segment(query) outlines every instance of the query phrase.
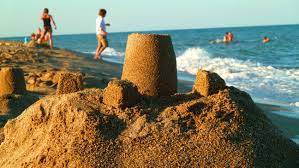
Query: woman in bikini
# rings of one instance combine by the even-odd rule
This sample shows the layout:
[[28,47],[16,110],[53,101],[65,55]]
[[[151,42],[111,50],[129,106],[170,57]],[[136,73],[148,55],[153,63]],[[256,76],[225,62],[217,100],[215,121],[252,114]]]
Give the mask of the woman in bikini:
[[45,38],[48,33],[49,37],[50,43],[50,48],[53,49],[53,41],[52,32],[52,28],[51,21],[53,24],[55,29],[57,29],[55,22],[52,16],[50,15],[49,14],[49,10],[46,8],[45,8],[41,17],[41,21],[42,19],[44,24],[44,29],[41,36],[39,40],[39,43],[41,43],[41,41]]

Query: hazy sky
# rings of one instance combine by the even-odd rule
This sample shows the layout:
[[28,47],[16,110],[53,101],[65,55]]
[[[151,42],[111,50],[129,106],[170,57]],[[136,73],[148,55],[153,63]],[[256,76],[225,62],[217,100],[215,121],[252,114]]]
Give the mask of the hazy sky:
[[105,8],[109,11],[106,21],[113,25],[107,30],[111,32],[145,30],[178,29],[215,27],[247,26],[256,25],[289,24],[299,24],[299,0],[147,0],[87,0],[83,1],[77,0],[0,0],[0,36],[20,36],[27,35],[34,31],[37,27],[42,26],[41,20],[39,19],[43,8],[47,7],[57,23],[58,29],[54,34],[92,33],[95,31],[95,21],[99,8]]

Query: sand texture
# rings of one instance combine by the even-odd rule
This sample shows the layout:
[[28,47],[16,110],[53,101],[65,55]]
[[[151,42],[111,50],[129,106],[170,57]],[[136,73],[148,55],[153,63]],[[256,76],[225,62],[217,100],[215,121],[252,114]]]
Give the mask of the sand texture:
[[[6,84],[10,84],[8,88],[9,92],[5,91],[4,95],[0,96],[0,142],[2,142],[4,137],[3,134],[3,127],[8,120],[16,117],[22,113],[25,109],[41,98],[48,95],[54,95],[56,92],[59,79],[61,73],[77,73],[80,69],[80,73],[84,74],[82,87],[87,88],[105,88],[110,80],[116,76],[120,76],[121,67],[112,64],[95,62],[93,59],[88,59],[88,56],[62,49],[49,50],[45,48],[26,47],[22,43],[9,41],[0,41],[0,69],[7,69],[11,67],[15,70],[11,71],[5,71],[4,75],[0,75],[1,81],[0,89],[7,88]],[[23,94],[24,89],[20,70],[15,69],[22,69],[25,77],[26,90]],[[14,94],[10,94],[13,90]],[[21,95],[15,92],[22,93]],[[20,83],[23,86],[19,86]]]
[[112,80],[105,89],[103,95],[104,95],[103,100],[104,104],[117,108],[121,108],[130,107],[134,105],[139,101],[140,97],[137,87],[135,85],[128,81],[116,80]]
[[66,94],[76,92],[82,90],[83,81],[82,78],[82,74],[76,73],[61,73],[58,80],[58,84],[56,94]]
[[219,92],[221,90],[225,89],[226,86],[225,82],[218,74],[211,72],[203,70],[199,70],[197,74],[193,89],[193,91],[197,92],[204,96],[208,96]]
[[102,103],[103,95],[101,89],[92,89],[65,95],[45,97],[27,109],[17,118],[8,122],[4,128],[5,139],[0,148],[0,167],[200,167],[291,167],[298,166],[299,149],[294,143],[280,135],[280,133],[255,105],[248,94],[233,88],[228,88],[207,98],[192,93],[178,94],[167,98],[144,100],[133,107],[124,109],[112,108]]
[[172,44],[171,37],[167,35],[160,35],[138,34],[131,34],[128,38],[126,53],[122,75],[122,79],[126,79],[130,81],[136,85],[140,93],[145,95],[152,96],[168,96],[173,94],[177,92],[177,80],[176,59]]
[[11,94],[21,94],[26,92],[26,88],[24,76],[23,71],[19,68],[15,68],[8,67],[4,68],[1,68],[0,71],[0,95]]

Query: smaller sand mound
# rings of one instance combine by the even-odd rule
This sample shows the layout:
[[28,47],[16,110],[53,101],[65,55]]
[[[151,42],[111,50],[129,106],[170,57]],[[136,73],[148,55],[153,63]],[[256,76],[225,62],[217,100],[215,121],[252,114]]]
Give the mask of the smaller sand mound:
[[105,104],[113,107],[120,108],[130,107],[136,104],[140,98],[137,87],[135,85],[128,81],[116,80],[112,80],[105,89],[103,95],[104,96],[103,101]]
[[65,73],[61,73],[59,78],[58,83],[56,94],[58,95],[62,94],[66,94],[76,92],[82,90],[83,81],[82,76],[81,74],[77,73],[63,72]]
[[193,87],[193,91],[200,93],[203,96],[208,96],[217,93],[221,90],[225,89],[226,87],[225,81],[217,74],[215,73],[203,70],[199,70],[197,74],[195,82]]
[[14,68],[8,67],[6,68],[1,68],[0,73],[0,95],[11,94],[22,94],[26,91],[26,87],[25,82],[24,75],[22,70],[18,68]]

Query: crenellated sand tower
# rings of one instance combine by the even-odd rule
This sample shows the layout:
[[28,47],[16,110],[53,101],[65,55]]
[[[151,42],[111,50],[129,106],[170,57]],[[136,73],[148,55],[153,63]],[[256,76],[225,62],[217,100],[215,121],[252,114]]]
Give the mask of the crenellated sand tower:
[[122,75],[122,80],[128,80],[135,84],[138,88],[139,92],[144,95],[151,96],[158,96],[158,97],[171,95],[177,92],[177,79],[176,58],[171,39],[170,35],[144,34],[131,34],[128,38],[126,53]]

